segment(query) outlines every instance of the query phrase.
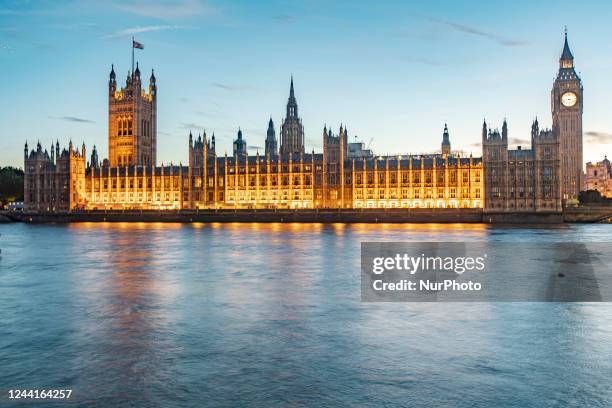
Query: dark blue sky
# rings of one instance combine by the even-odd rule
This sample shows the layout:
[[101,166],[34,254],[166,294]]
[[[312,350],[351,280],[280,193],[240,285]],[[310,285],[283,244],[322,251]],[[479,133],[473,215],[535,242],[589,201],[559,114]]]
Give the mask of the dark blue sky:
[[453,1],[392,2],[320,1],[245,1],[229,2],[198,0],[175,1],[0,1],[0,87],[4,94],[0,118],[0,165],[21,165],[24,140],[49,146],[52,140],[98,145],[102,158],[107,154],[107,80],[112,62],[122,82],[130,68],[131,35],[146,46],[135,54],[147,79],[153,66],[158,82],[158,161],[187,161],[187,133],[216,132],[219,153],[231,152],[231,141],[240,126],[253,152],[262,146],[270,114],[279,129],[288,95],[290,75],[294,75],[297,99],[305,128],[307,149],[320,149],[323,124],[337,129],[342,123],[348,126],[350,137],[357,136],[379,153],[418,153],[439,149],[444,121],[448,122],[453,148],[480,155],[480,131],[483,118],[498,127],[507,116],[511,141],[522,144],[529,138],[530,123],[536,115],[543,126],[550,126],[550,92],[562,47],[564,26],[568,25],[570,44],[585,87],[585,160],[600,160],[612,143],[612,116],[610,112],[612,52],[612,3],[604,1],[505,2]]

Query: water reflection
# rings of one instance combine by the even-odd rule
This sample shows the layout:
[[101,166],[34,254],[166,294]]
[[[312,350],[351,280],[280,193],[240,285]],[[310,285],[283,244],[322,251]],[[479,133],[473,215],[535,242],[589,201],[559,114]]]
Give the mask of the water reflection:
[[[407,303],[381,304],[361,303],[359,280],[360,245],[362,241],[470,241],[571,242],[612,240],[609,226],[588,225],[557,228],[514,227],[503,228],[474,224],[247,224],[86,223],[67,226],[40,226],[16,224],[3,227],[0,291],[0,351],[0,383],[55,388],[70,386],[75,389],[75,404],[83,406],[307,406],[424,405],[493,406],[503,399],[508,406],[601,405],[612,397],[609,385],[612,362],[604,357],[612,354],[611,306],[606,304],[425,304]],[[555,396],[543,404],[542,395]]]

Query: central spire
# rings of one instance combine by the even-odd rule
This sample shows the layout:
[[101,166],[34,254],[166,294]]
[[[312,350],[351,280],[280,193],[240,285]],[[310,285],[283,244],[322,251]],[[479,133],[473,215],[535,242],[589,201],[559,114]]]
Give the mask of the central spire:
[[294,89],[293,76],[291,76],[290,91],[290,93],[287,105],[287,113],[286,117],[289,118],[297,118],[298,116],[298,109],[297,102],[295,96]]
[[281,133],[280,154],[299,154],[304,152],[304,132],[302,124],[298,114],[298,105],[295,96],[293,77],[291,74],[290,92],[286,108],[286,116],[281,127]]

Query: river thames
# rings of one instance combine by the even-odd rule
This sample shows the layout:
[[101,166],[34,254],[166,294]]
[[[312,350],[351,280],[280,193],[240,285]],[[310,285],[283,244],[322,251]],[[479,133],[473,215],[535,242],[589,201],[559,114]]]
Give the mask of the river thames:
[[[604,407],[612,404],[612,303],[368,303],[360,301],[360,246],[362,241],[501,241],[539,244],[551,242],[612,242],[612,225],[566,225],[555,227],[496,227],[474,224],[378,224],[234,224],[88,223],[65,225],[30,225],[17,223],[0,225],[0,406],[167,407],[239,406],[282,407],[314,406],[551,407],[555,406]],[[73,389],[68,401],[9,401],[8,389]]]

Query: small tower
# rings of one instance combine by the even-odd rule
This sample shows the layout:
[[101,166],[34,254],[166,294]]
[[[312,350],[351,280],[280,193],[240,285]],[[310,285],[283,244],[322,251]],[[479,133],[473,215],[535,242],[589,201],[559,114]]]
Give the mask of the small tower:
[[156,79],[154,74],[154,70],[152,68],[151,73],[151,74],[149,82],[149,94],[153,96],[153,98],[156,94]]
[[508,138],[508,128],[506,119],[504,119],[504,121],[502,125],[502,140],[503,140],[507,142]]
[[531,141],[532,147],[536,137],[538,136],[539,132],[539,125],[537,117],[536,117],[532,124],[531,133]]
[[448,128],[446,123],[445,123],[443,135],[443,139],[441,145],[441,151],[443,155],[450,155],[451,151],[451,147],[449,133]]
[[486,120],[483,120],[482,131],[482,142],[483,148],[487,138],[488,131],[487,128]]
[[234,156],[248,156],[247,145],[246,141],[243,137],[241,129],[239,128],[236,141],[234,139],[233,146],[233,150]]
[[117,84],[116,83],[116,75],[114,69],[114,64],[112,64],[111,67],[111,71],[109,77],[109,95],[114,95],[116,91]]
[[265,142],[265,156],[268,157],[276,156],[278,154],[277,145],[277,140],[275,136],[275,132],[274,125],[272,118],[270,118],[268,126],[266,139]]

